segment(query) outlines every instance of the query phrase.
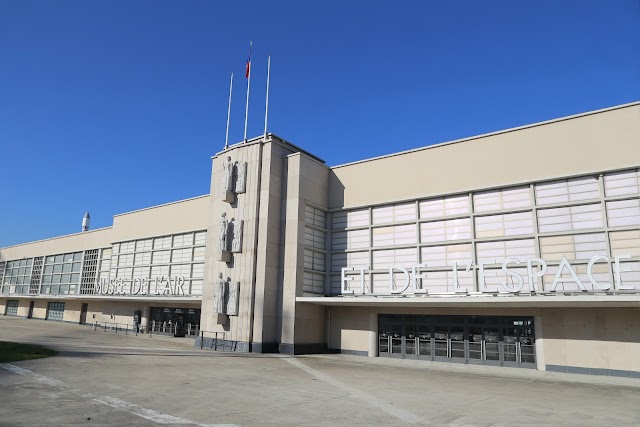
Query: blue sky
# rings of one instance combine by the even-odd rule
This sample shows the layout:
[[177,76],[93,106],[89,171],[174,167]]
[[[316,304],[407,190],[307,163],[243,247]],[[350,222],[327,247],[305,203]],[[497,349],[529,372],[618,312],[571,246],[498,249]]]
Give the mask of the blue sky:
[[243,72],[250,39],[254,42],[249,137],[262,134],[267,54],[272,54],[269,130],[293,142],[334,165],[492,131],[640,100],[640,1],[376,1],[270,2],[168,1],[28,1],[0,0],[0,147],[2,194],[0,205],[0,247],[79,231],[84,211],[91,211],[93,228],[111,225],[114,214],[208,193],[212,155],[224,146],[229,74],[236,73],[229,140],[236,142],[243,138],[245,83]]

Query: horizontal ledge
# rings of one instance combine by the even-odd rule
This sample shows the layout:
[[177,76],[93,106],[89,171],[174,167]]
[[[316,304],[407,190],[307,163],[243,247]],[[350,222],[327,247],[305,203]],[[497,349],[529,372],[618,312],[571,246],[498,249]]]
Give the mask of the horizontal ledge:
[[394,307],[640,307],[640,295],[615,295],[567,296],[563,295],[551,296],[456,296],[446,297],[442,296],[432,297],[392,297],[388,296],[372,297],[297,297],[295,302],[329,306],[371,306]]
[[187,302],[202,303],[202,297],[178,297],[156,296],[118,296],[96,295],[26,295],[22,294],[18,295],[9,295],[1,294],[0,298],[13,299],[53,300],[99,300],[122,301],[138,301]]

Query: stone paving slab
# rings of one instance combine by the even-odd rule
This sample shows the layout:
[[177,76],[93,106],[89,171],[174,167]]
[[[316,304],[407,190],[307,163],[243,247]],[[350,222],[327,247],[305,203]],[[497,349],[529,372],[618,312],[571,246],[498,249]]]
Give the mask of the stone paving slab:
[[126,335],[96,331],[76,325],[0,316],[0,340],[40,343],[60,351],[57,357],[0,365],[0,425],[14,426],[51,425],[141,426],[154,425],[438,425],[578,425],[583,426],[640,425],[640,380],[543,372],[530,370],[461,365],[340,355],[289,356],[228,353],[196,349],[191,339]]

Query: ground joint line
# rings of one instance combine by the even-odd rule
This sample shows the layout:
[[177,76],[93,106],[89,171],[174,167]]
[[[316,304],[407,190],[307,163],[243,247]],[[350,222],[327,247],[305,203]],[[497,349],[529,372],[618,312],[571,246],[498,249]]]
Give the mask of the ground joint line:
[[295,358],[282,358],[282,359],[317,378],[349,393],[355,397],[362,399],[371,405],[387,413],[408,423],[414,424],[424,421],[412,412],[399,408],[379,398],[359,390],[347,384],[343,383],[332,377],[307,366]]
[[[84,396],[91,398],[95,401],[114,408],[128,412],[132,414],[159,424],[168,424],[197,425],[203,427],[238,427],[233,424],[221,424],[211,425],[201,424],[185,419],[166,414],[134,404],[119,399],[104,395],[88,394]],[[38,374],[32,371],[10,364],[0,364],[0,368],[7,370],[20,375],[31,375],[37,380],[53,386],[66,387],[64,382]]]

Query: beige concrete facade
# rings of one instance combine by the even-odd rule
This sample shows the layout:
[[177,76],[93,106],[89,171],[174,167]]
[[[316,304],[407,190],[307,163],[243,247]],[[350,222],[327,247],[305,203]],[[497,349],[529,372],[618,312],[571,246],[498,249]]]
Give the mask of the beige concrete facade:
[[637,167],[640,159],[640,145],[637,140],[640,130],[640,104],[635,103],[614,108],[446,143],[373,159],[361,161],[331,168],[330,191],[330,209],[340,209],[358,207],[431,196],[438,196],[560,178]]
[[[122,214],[115,216],[113,226],[4,248],[0,248],[0,262],[49,256],[58,254],[109,249],[114,243],[207,229],[209,195],[194,198]],[[17,316],[43,320],[47,320],[49,303],[64,302],[64,313],[61,321],[72,323],[80,323],[83,303],[87,305],[84,324],[108,324],[131,328],[135,311],[141,311],[141,326],[146,327],[151,324],[150,313],[151,307],[163,307],[200,309],[202,296],[176,298],[165,296],[152,297],[114,296],[86,294],[63,295],[14,294],[0,293],[0,315],[7,312],[7,301],[18,301]],[[28,308],[33,303],[31,315]]]
[[[188,262],[192,272],[202,265],[201,296],[169,296],[85,295],[65,296],[0,295],[0,314],[6,311],[7,300],[20,300],[16,315],[27,316],[29,301],[34,300],[33,318],[46,318],[48,301],[65,301],[64,321],[79,320],[82,303],[89,303],[88,318],[103,322],[128,323],[134,310],[140,310],[148,325],[151,307],[202,308],[200,335],[205,346],[221,341],[229,348],[239,351],[305,353],[336,351],[379,357],[379,326],[386,315],[445,316],[482,316],[503,319],[528,317],[535,328],[535,364],[538,369],[640,377],[640,367],[632,355],[640,353],[640,189],[640,103],[635,103],[334,167],[274,134],[230,146],[213,157],[210,195],[114,216],[113,227],[0,249],[0,262],[92,249],[113,250],[112,260],[165,251],[167,274],[174,269],[173,256],[186,251],[174,243],[188,233],[193,257]],[[461,253],[470,259],[469,270],[457,272],[467,282],[450,286],[451,272],[428,266],[425,271],[443,282],[423,280],[436,290],[423,295],[389,293],[384,277],[389,267],[405,262],[406,268],[438,258],[434,251],[443,251],[446,262],[460,260]],[[538,278],[520,272],[526,280],[538,280],[511,294],[500,287],[501,262],[485,263],[496,279],[485,279],[482,258],[496,252],[524,257],[520,268],[527,269],[526,259],[545,259]],[[343,267],[363,267],[368,295],[341,295]],[[216,313],[220,273],[227,287],[239,283],[238,312]],[[222,214],[243,231],[241,248],[219,251]],[[554,272],[561,269],[564,256],[588,289],[555,284]],[[222,189],[231,163],[233,179],[238,180],[245,164],[244,189]],[[452,211],[433,216],[429,208],[452,200]],[[173,236],[173,246],[155,247],[163,236]],[[206,231],[206,251],[197,241],[197,235]],[[191,286],[199,290],[200,278],[190,274]],[[481,204],[493,196],[498,201],[483,210]],[[110,268],[136,268],[137,261]],[[590,264],[593,254],[602,255]],[[131,252],[116,252],[122,246]]]

